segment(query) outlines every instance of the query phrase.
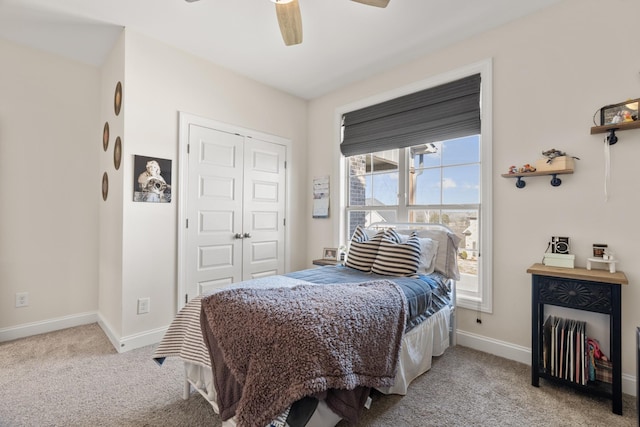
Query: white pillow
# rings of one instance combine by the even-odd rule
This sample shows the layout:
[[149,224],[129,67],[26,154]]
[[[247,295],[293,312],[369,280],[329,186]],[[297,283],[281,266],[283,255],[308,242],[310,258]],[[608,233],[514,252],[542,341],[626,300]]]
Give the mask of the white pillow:
[[430,238],[419,238],[421,249],[421,260],[418,272],[427,275],[433,273],[435,270],[435,260],[438,252],[439,242]]
[[[426,275],[433,273],[435,270],[435,261],[439,245],[439,241],[429,238],[419,238],[421,249],[421,255],[420,264],[418,269],[418,273]],[[409,234],[413,232],[410,230],[396,230],[400,236],[402,243],[406,243],[409,238]]]
[[[434,261],[434,267],[435,271],[439,272],[452,279],[459,280],[460,278],[457,261],[458,251],[458,246],[461,240],[456,234],[442,230],[416,230],[419,238],[429,238],[437,242],[437,254]],[[395,230],[401,235],[410,235],[414,230]]]

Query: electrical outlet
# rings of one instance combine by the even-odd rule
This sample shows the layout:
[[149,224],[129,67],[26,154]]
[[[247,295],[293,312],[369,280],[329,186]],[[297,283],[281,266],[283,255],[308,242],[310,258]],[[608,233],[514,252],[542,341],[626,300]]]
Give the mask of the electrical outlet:
[[20,292],[15,294],[15,306],[16,308],[20,307],[24,307],[28,306],[28,292]]
[[145,314],[150,312],[150,298],[148,297],[146,298],[139,298],[138,301],[138,308],[137,313],[140,314]]

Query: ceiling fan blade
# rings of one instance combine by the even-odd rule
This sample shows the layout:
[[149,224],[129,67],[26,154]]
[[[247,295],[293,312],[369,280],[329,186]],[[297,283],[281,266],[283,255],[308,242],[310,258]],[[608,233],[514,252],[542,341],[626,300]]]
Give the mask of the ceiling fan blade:
[[299,44],[302,42],[302,26],[301,15],[298,0],[294,0],[287,3],[275,3],[277,17],[280,29],[285,45],[289,46]]
[[389,0],[351,0],[353,1],[364,4],[377,7],[384,8],[388,6]]

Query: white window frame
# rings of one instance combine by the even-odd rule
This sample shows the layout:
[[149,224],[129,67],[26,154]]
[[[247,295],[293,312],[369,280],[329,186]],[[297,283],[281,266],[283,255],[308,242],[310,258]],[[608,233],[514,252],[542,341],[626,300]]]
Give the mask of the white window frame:
[[[417,82],[346,105],[336,108],[335,133],[338,146],[341,140],[341,133],[342,117],[345,113],[370,106],[419,91],[427,89],[476,74],[481,73],[481,131],[480,135],[481,175],[481,187],[479,216],[480,220],[479,277],[479,287],[478,292],[457,292],[457,306],[487,313],[492,313],[492,286],[493,282],[492,265],[493,252],[492,247],[492,178],[493,174],[492,161],[492,61],[491,58]],[[339,218],[340,242],[344,244],[343,239],[347,232],[346,209],[348,202],[348,173],[344,156],[337,150],[337,168],[340,178],[340,213]],[[399,206],[399,213],[406,207]]]

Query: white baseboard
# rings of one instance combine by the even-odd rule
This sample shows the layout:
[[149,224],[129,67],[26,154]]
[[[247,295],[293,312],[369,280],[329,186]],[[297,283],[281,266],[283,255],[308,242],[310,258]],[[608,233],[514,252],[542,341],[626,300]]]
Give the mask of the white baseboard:
[[42,321],[29,323],[0,329],[0,342],[8,341],[31,336],[55,331],[88,324],[94,323],[98,321],[98,312],[86,312]]
[[121,352],[127,351],[146,346],[159,343],[163,337],[168,328],[169,327],[163,327],[124,337],[121,340]]
[[531,349],[510,343],[479,335],[458,329],[457,332],[457,344],[495,355],[529,365],[531,364]]
[[168,327],[159,328],[141,333],[123,337],[119,337],[110,326],[98,312],[88,312],[67,316],[0,329],[0,342],[4,342],[69,328],[93,323],[97,322],[116,350],[120,353],[160,342]]
[[113,328],[109,324],[99,312],[98,315],[98,321],[97,319],[98,324],[101,328],[113,346],[119,353],[123,351],[120,350],[120,340],[119,335],[115,333]]
[[[506,342],[479,335],[458,329],[457,332],[457,344],[463,346],[518,362],[531,366],[531,349]],[[622,373],[622,393],[636,397],[636,376]]]
[[98,315],[98,323],[116,350],[121,353],[153,344],[159,343],[169,327],[164,327],[151,330],[136,334],[123,337],[119,337],[105,320],[102,316]]

